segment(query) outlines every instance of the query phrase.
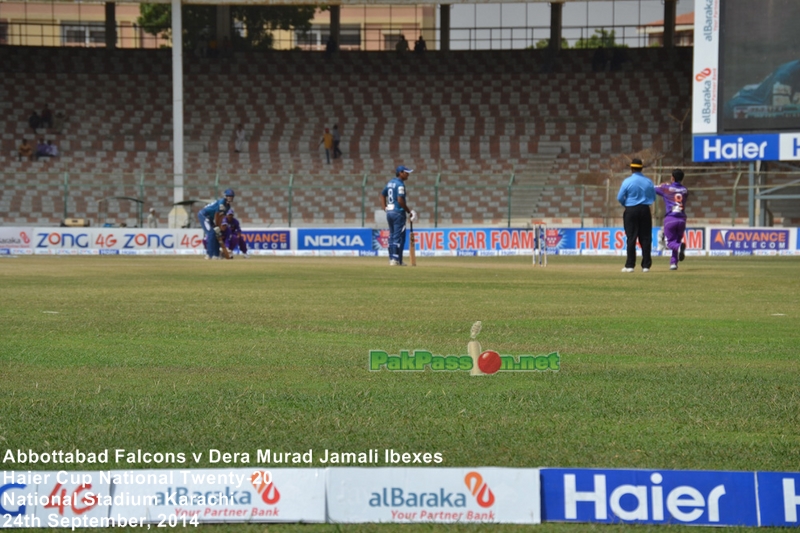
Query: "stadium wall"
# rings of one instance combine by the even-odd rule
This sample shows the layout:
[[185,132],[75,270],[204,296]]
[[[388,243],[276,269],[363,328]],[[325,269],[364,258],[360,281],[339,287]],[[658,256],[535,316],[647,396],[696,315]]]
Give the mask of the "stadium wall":
[[[201,255],[204,249],[202,229],[70,228],[0,227],[0,255],[53,254],[62,255]],[[252,255],[325,256],[388,256],[388,231],[368,228],[253,228],[242,231]],[[534,232],[527,228],[461,228],[457,229],[415,229],[417,255],[422,256],[481,256],[530,255],[534,247]],[[800,255],[800,242],[797,228],[688,227],[685,236],[686,254],[691,256],[772,255]],[[570,228],[546,227],[545,244],[549,255],[626,255],[626,242],[624,229],[620,227],[593,228]],[[669,251],[660,250],[658,246],[660,227],[653,229],[653,256],[670,255]]]

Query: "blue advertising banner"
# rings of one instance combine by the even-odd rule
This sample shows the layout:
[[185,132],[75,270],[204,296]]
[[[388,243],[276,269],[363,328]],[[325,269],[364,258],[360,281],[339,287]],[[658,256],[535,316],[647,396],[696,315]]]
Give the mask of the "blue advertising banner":
[[[613,227],[605,228],[547,228],[545,237],[548,253],[559,254],[565,254],[585,252],[617,252],[624,253],[627,246],[627,239],[623,228]],[[694,251],[704,250],[704,230],[700,228],[687,228],[684,237],[687,250]],[[652,231],[652,251],[657,250],[660,227],[654,227]]]
[[735,254],[743,254],[748,255],[755,251],[781,251],[790,249],[790,230],[765,228],[757,229],[711,229],[710,231],[710,250],[724,250],[731,251]]
[[[415,229],[417,251],[424,255],[428,252],[447,251],[457,252],[457,255],[479,255],[465,252],[527,250],[533,249],[534,238],[533,231],[529,229]],[[623,228],[616,227],[598,228],[548,228],[545,233],[545,241],[549,253],[566,255],[584,252],[608,253],[613,254],[624,253],[626,246],[626,236]],[[688,251],[703,251],[705,244],[705,234],[703,228],[687,228],[684,239]],[[389,230],[373,230],[372,244],[374,250],[386,250],[388,246]],[[653,251],[657,251],[659,228],[655,226],[652,231]],[[406,251],[408,248],[408,240],[406,240]]]
[[745,472],[622,470],[541,468],[543,497],[542,521],[575,522],[678,524],[729,526],[758,526],[758,517],[754,474]]
[[291,250],[291,234],[290,230],[242,230],[242,236],[250,250]]
[[781,145],[780,134],[753,134],[697,136],[693,136],[693,162],[715,162],[764,161],[781,160]]
[[[418,252],[435,251],[466,251],[493,250],[500,251],[504,250],[533,249],[533,231],[529,229],[520,229],[472,228],[466,229],[454,228],[452,229],[415,229],[415,234]],[[373,241],[377,249],[388,249],[388,230],[374,230]],[[404,249],[408,250],[408,238]]]
[[800,473],[757,472],[758,486],[758,498],[760,506],[761,526],[800,526],[798,519],[798,509],[800,505]]
[[340,229],[333,228],[329,229],[298,229],[298,239],[297,250],[352,250],[365,251],[373,249],[373,230],[361,228],[357,229]]

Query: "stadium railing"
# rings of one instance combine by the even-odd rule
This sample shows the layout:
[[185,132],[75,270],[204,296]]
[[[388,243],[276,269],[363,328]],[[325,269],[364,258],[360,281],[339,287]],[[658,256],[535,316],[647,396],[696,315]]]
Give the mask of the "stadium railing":
[[[468,225],[517,226],[543,219],[584,227],[617,225],[621,223],[621,211],[615,199],[622,174],[597,185],[553,182],[553,177],[539,185],[517,185],[512,176],[482,176],[479,183],[465,183],[457,176],[440,174],[418,175],[409,190],[409,204],[420,213],[421,223],[430,227]],[[296,175],[270,176],[268,184],[264,175],[230,175],[184,174],[183,197],[191,202],[195,212],[206,202],[219,197],[225,188],[235,188],[237,195],[234,206],[241,221],[247,225],[298,226],[366,226],[383,225],[378,198],[386,177],[367,174],[321,179],[317,176]],[[153,207],[164,217],[173,206],[174,186],[172,174],[122,173],[101,174],[83,173],[0,173],[0,178],[5,185],[0,202],[6,206],[2,225],[57,223],[67,218],[87,218],[95,225],[125,221],[127,225],[141,224],[143,214]],[[783,202],[782,208],[790,213],[800,197],[800,172],[762,172],[751,187],[745,169],[731,172],[703,168],[685,170],[691,193],[692,219],[739,225],[751,214],[751,197],[759,201],[756,224],[783,223],[783,219],[773,220],[776,202]],[[652,170],[656,181],[667,181],[669,169]],[[654,212],[657,223],[663,216],[663,208],[657,201]],[[784,212],[783,218],[794,219],[800,216]]]
[[[14,20],[3,23],[3,44],[22,46],[54,46],[100,48],[105,47],[105,25],[103,21],[87,20],[70,23]],[[452,50],[502,50],[546,47],[550,34],[550,26],[477,26],[451,27],[449,43]],[[562,38],[567,48],[590,48],[623,46],[633,48],[654,46],[652,33],[658,34],[659,27],[636,25],[611,25],[603,26],[562,26]],[[341,46],[341,50],[379,50],[394,51],[395,41],[388,37],[404,34],[409,41],[409,48],[413,50],[415,38],[420,34],[437,37],[427,40],[428,50],[439,49],[438,27],[409,27],[405,25],[381,24],[380,38],[373,37],[368,24],[364,23],[355,39],[350,35],[350,41]],[[141,25],[116,23],[117,48],[158,48],[171,46],[167,39],[147,33]],[[276,31],[273,35],[273,47],[277,50],[301,49],[311,51],[325,51],[325,43],[317,39],[312,41],[302,34],[290,31]],[[679,42],[679,47],[689,43]]]

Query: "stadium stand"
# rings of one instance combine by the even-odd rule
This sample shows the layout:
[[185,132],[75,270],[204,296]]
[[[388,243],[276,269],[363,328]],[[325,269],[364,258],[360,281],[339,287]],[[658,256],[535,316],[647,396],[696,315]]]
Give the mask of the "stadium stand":
[[[626,170],[609,168],[610,157],[650,149],[660,154],[659,163],[672,166],[684,160],[677,117],[684,115],[690,104],[691,49],[628,49],[626,62],[615,72],[592,72],[592,50],[564,50],[556,64],[547,63],[547,54],[537,50],[433,53],[418,57],[372,52],[342,53],[332,60],[321,54],[299,51],[236,55],[225,60],[186,58],[184,87],[186,198],[200,201],[212,198],[220,185],[240,189],[235,206],[244,224],[348,225],[374,222],[377,192],[399,162],[415,166],[412,202],[425,224],[498,224],[529,221],[533,217],[571,224],[582,215],[594,225],[620,214],[605,192],[606,178]],[[0,199],[5,224],[56,224],[66,216],[92,219],[94,224],[119,220],[136,223],[138,203],[115,197],[142,197],[147,207],[167,214],[172,202],[171,51],[4,47],[1,89],[7,96],[2,103],[0,157],[6,184]],[[44,104],[66,113],[68,122],[61,135],[45,134],[56,140],[62,156],[35,162],[17,161],[16,147],[22,137],[33,139],[26,116]],[[697,195],[690,216],[731,221],[730,193]],[[344,156],[328,166],[318,144],[324,127],[340,124]],[[246,152],[234,152],[234,128],[244,123],[248,139]],[[744,202],[735,216],[747,216]],[[730,173],[718,178],[730,182]]]

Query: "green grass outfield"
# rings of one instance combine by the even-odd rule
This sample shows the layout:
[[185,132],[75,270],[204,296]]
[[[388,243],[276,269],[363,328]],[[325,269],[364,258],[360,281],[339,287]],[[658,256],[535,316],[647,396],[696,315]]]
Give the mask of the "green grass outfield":
[[[26,256],[0,259],[0,399],[0,449],[100,451],[117,448],[186,453],[216,449],[229,452],[282,451],[365,451],[371,448],[443,453],[443,466],[580,467],[798,471],[800,463],[800,259],[788,257],[687,258],[679,272],[667,271],[667,260],[659,257],[651,273],[620,274],[623,258],[551,257],[548,268],[532,268],[529,258],[420,258],[418,268],[391,268],[377,258],[270,258],[209,262],[198,258]],[[561,353],[561,372],[503,373],[487,377],[470,377],[467,372],[368,372],[368,350],[428,349],[436,354],[465,354],[471,325],[483,320],[482,348],[515,355]],[[219,531],[522,531],[514,526],[251,526],[212,526]],[[664,531],[663,527],[546,524],[537,531],[619,530]]]

